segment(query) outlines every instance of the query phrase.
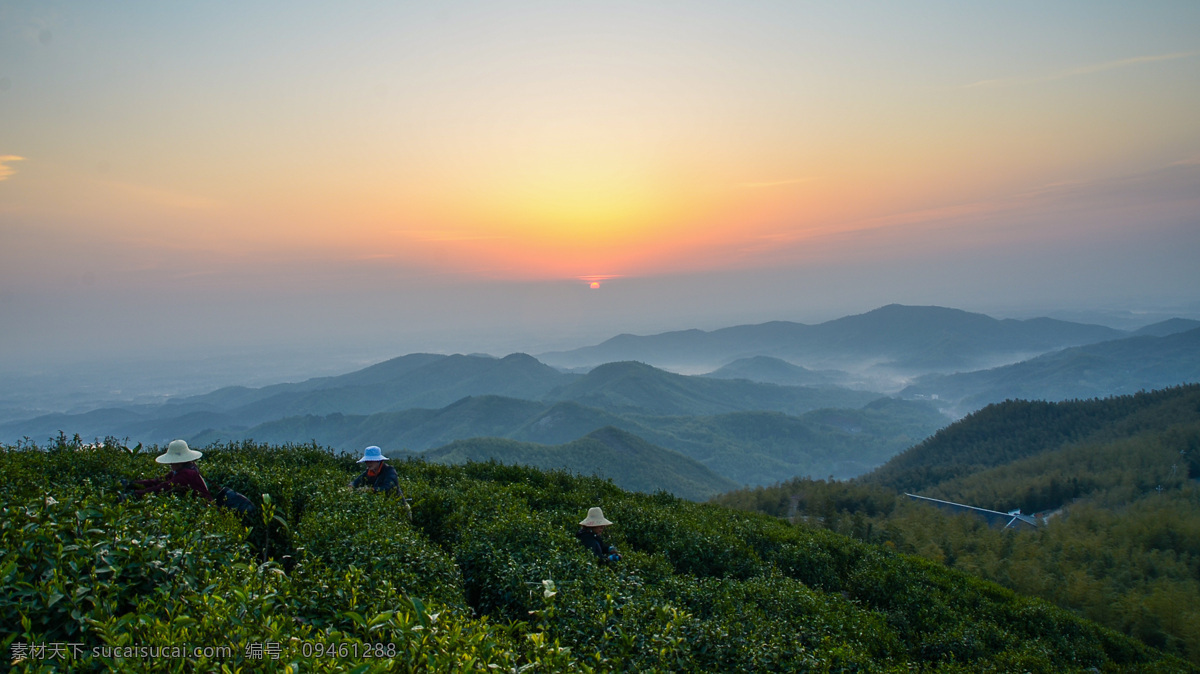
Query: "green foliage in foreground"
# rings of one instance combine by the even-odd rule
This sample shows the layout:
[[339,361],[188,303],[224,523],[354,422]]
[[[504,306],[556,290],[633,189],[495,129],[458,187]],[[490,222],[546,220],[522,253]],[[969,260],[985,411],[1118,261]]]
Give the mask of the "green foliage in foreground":
[[[200,467],[211,484],[229,484],[263,506],[251,522],[191,497],[154,496],[142,501],[118,501],[116,480],[160,474],[151,452],[65,442],[46,450],[7,447],[0,455],[0,550],[0,638],[10,658],[22,644],[79,644],[83,653],[73,660],[23,659],[14,670],[223,671],[914,671],[1187,671],[1187,664],[1051,606],[946,568],[823,531],[798,528],[769,517],[683,501],[672,496],[627,493],[605,481],[491,463],[451,466],[408,461],[397,466],[405,489],[413,498],[411,515],[395,497],[347,490],[353,460],[313,447],[274,447],[249,443],[208,449]],[[603,568],[572,537],[576,521],[595,504],[618,524],[607,533],[625,559]],[[188,646],[180,658],[117,658],[115,648]],[[193,651],[197,648],[230,648],[229,653]]]

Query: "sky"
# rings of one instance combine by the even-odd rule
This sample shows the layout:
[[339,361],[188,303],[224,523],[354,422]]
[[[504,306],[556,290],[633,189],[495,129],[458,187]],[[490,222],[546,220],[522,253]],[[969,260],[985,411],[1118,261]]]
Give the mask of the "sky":
[[892,303],[948,306],[998,315],[1200,315],[1200,3],[1192,2],[574,2],[80,2],[0,0],[0,367],[295,350],[307,353],[530,352],[596,343],[614,335],[781,320],[818,322]]

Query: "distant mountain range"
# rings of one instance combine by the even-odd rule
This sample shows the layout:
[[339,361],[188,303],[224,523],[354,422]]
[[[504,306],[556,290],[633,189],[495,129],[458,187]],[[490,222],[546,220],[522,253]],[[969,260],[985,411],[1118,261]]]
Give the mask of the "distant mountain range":
[[766,484],[797,473],[850,477],[872,468],[949,421],[930,404],[880,400],[879,394],[834,387],[814,388],[681,375],[632,362],[604,364],[585,375],[561,373],[522,353],[499,359],[483,356],[412,354],[345,375],[255,389],[228,388],[159,405],[95,410],[81,415],[50,415],[0,426],[4,437],[52,438],[61,430],[87,438],[111,436],[160,445],[180,436],[199,446],[219,441],[250,439],[280,443],[313,441],[352,453],[368,445],[425,452],[463,439],[492,437],[551,446],[569,443],[604,427],[620,428],[662,448],[685,454],[737,484]]
[[688,330],[648,336],[620,335],[594,346],[537,355],[542,362],[564,368],[588,367],[614,361],[635,360],[665,368],[697,371],[718,369],[738,360],[764,355],[807,368],[906,375],[969,370],[1015,362],[1053,350],[1122,337],[1130,334],[1112,328],[1041,318],[1027,320],[999,319],[949,308],[889,305],[861,315],[850,316],[815,325],[785,322],[738,326],[712,331]]
[[[603,428],[632,435],[662,451],[677,452],[736,484],[762,485],[799,475],[853,477],[873,468],[946,424],[950,418],[1009,397],[1052,400],[1103,396],[1200,380],[1200,322],[1175,318],[1131,332],[1049,319],[999,320],[950,308],[891,306],[813,326],[782,322],[732,327],[711,332],[695,330],[640,337],[622,335],[592,347],[534,357],[523,353],[506,356],[410,354],[341,375],[258,388],[230,387],[160,403],[101,408],[78,414],[54,414],[0,424],[0,442],[31,438],[41,444],[61,432],[89,439],[109,436],[155,445],[181,436],[194,443],[247,439],[277,443],[311,441],[353,453],[372,443],[397,451],[434,452],[472,438],[498,438],[514,442],[485,444],[499,461],[517,460],[512,456],[577,456],[561,449]],[[671,367],[707,375],[684,375],[665,370]],[[886,398],[880,391],[896,392],[904,400]]]
[[84,437],[126,437],[149,443],[160,443],[210,430],[231,433],[270,422],[302,416],[363,415],[397,412],[423,419],[428,413],[469,397],[494,396],[544,402],[574,402],[609,413],[687,416],[765,410],[796,414],[823,407],[860,407],[877,398],[879,394],[836,388],[819,389],[678,375],[637,363],[610,363],[584,375],[564,374],[522,353],[499,359],[482,356],[416,354],[397,358],[350,374],[255,389],[235,387],[155,405],[102,409],[76,415],[56,414],[0,425],[0,437],[45,439],[70,428]]

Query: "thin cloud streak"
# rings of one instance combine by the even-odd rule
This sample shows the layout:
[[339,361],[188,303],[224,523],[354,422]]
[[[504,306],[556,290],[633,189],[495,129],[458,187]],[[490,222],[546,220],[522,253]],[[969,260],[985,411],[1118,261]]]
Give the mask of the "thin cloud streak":
[[993,88],[1017,86],[1042,83],[1083,75],[1107,71],[1141,64],[1181,59],[1197,55],[1200,51],[1191,51],[1159,55],[1143,56],[1068,69],[1041,76],[999,78],[978,81],[964,86],[964,88]]
[[0,181],[6,180],[16,172],[15,168],[8,165],[13,162],[20,161],[25,161],[24,157],[13,155],[4,155],[0,157]]

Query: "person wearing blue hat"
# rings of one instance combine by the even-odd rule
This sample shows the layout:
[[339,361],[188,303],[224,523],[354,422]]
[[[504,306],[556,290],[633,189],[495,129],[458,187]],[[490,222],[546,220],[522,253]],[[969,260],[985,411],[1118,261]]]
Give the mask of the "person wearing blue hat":
[[391,492],[402,496],[399,484],[398,474],[394,468],[386,463],[387,459],[378,446],[370,446],[365,449],[363,457],[356,463],[365,464],[366,470],[351,482],[350,487],[357,489],[368,489],[378,492]]

